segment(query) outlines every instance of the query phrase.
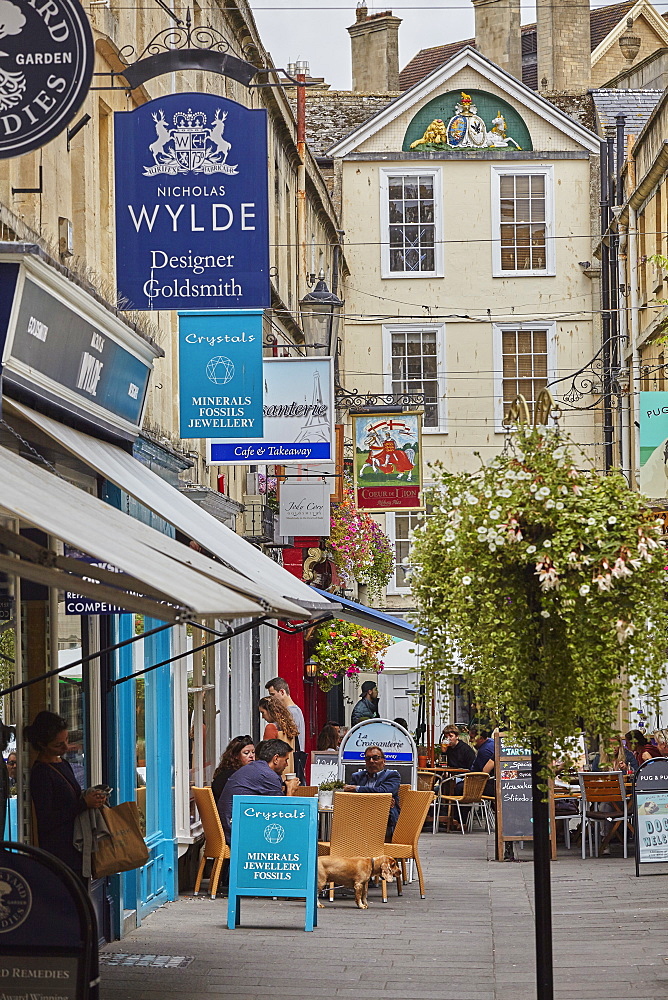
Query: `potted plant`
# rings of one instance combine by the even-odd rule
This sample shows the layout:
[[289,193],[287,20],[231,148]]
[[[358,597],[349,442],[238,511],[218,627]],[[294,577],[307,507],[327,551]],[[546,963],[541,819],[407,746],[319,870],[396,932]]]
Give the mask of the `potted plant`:
[[429,762],[427,746],[421,745],[417,746],[418,760],[418,767],[423,768],[427,767]]
[[339,780],[334,780],[332,781],[326,781],[320,784],[319,788],[318,797],[319,806],[322,808],[333,808],[333,795],[334,791],[343,789],[344,783]]

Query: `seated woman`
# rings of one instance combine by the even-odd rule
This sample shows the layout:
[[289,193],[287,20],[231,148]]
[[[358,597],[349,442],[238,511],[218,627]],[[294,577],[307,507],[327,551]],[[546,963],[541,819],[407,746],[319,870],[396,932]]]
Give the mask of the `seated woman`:
[[222,755],[213,776],[211,784],[214,800],[217,802],[227,781],[232,774],[241,767],[255,760],[255,750],[252,737],[243,735],[235,737],[231,740]]
[[637,761],[638,765],[654,757],[661,757],[665,755],[655,746],[654,746],[640,730],[632,730],[625,734],[626,744],[634,754]]
[[599,752],[592,761],[592,771],[620,771],[627,773],[630,768],[635,771],[638,767],[638,763],[634,754],[623,745],[620,736],[613,736],[607,741],[600,741]]

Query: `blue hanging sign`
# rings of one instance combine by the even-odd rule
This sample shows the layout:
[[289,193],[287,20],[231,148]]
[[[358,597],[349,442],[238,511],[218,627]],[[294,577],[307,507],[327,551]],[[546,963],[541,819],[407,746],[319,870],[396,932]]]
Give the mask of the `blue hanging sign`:
[[267,119],[265,110],[253,110],[225,98],[199,93],[179,93],[151,101],[130,112],[115,112],[115,158],[117,286],[130,308],[142,310],[261,308],[270,306],[268,208]]
[[262,310],[179,313],[179,355],[180,433],[182,438],[256,437],[263,432],[262,327]]
[[306,902],[305,931],[312,931],[317,922],[316,896],[317,892],[317,826],[318,818],[316,798],[239,795],[233,798],[231,856],[228,901],[228,929],[235,929],[240,923],[240,897],[245,896],[304,898]]

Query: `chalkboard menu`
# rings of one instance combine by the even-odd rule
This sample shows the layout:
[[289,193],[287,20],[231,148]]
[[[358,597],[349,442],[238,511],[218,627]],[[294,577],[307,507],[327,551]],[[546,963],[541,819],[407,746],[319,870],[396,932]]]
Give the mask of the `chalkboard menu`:
[[656,757],[643,762],[636,773],[634,783],[634,806],[636,838],[636,875],[640,876],[640,866],[662,864],[662,869],[653,869],[652,874],[668,874],[668,757]]
[[503,858],[503,844],[512,841],[529,841],[533,839],[532,809],[531,750],[508,741],[506,737],[496,732],[495,737],[496,818],[497,844],[497,859]]

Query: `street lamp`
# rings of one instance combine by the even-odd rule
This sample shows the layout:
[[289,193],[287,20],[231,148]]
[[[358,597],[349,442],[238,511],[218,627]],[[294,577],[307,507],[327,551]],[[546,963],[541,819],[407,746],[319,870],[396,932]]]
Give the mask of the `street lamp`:
[[304,296],[300,304],[301,308],[302,326],[304,332],[306,352],[308,356],[333,356],[336,352],[339,324],[343,303],[336,294],[330,291],[325,281],[324,271],[320,270],[318,281],[313,291]]
[[306,675],[309,680],[313,680],[317,676],[319,664],[316,660],[310,657],[305,661],[304,666],[306,671]]

